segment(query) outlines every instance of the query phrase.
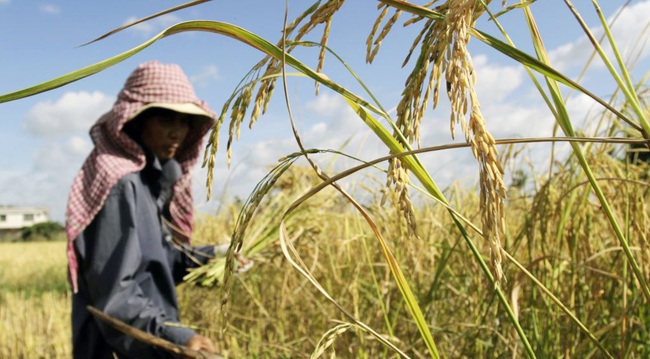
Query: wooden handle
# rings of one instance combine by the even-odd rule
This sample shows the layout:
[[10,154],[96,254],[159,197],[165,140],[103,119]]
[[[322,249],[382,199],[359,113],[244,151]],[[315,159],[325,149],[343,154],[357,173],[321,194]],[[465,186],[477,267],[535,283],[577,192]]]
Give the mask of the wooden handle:
[[217,354],[208,353],[203,351],[198,351],[190,349],[184,346],[175,344],[161,338],[155,336],[133,327],[89,305],[87,308],[94,316],[104,321],[119,331],[136,339],[142,342],[153,345],[175,354],[180,355],[185,358],[192,359],[223,359],[225,358]]

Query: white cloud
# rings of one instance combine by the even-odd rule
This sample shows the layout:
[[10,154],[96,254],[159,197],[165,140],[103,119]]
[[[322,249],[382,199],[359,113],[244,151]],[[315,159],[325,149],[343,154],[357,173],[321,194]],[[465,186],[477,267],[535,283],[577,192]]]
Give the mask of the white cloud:
[[516,67],[512,66],[497,66],[488,62],[488,57],[484,55],[480,55],[473,58],[477,79],[476,88],[479,99],[482,103],[501,101],[505,99],[515,90],[520,87],[523,81],[524,70],[520,66]]
[[[338,94],[323,90],[313,101],[308,102],[305,106],[306,113],[315,118],[308,130],[302,134],[305,146],[314,148],[340,150],[358,157],[373,158],[386,154],[385,148],[364,122],[347,104]],[[381,123],[386,122],[375,114],[371,114]]]
[[[648,27],[650,24],[650,1],[645,1],[643,2],[639,2],[624,9],[619,18],[616,22],[612,29],[614,36],[619,42],[617,43],[621,49],[631,51],[636,45],[636,43],[642,33],[646,39],[648,35]],[[642,57],[647,57],[650,53],[648,49],[646,48],[643,53]]]
[[49,208],[51,219],[63,223],[67,196],[74,177],[82,164],[83,158],[79,153],[71,153],[66,145],[54,142],[48,142],[36,151],[32,161],[32,168],[0,177],[0,203],[19,205],[30,205],[45,206]]
[[41,137],[40,146],[35,147],[31,157],[31,167],[23,171],[18,171],[0,179],[0,203],[47,206],[50,210],[51,218],[56,221],[63,222],[68,193],[74,177],[88,154],[92,149],[92,143],[87,133],[91,125],[110,108],[114,99],[100,92],[82,92],[67,92],[56,100],[40,102],[30,109],[24,120],[23,125],[26,130]]
[[339,111],[343,106],[344,102],[340,96],[332,94],[328,91],[324,91],[313,100],[306,104],[306,109],[312,112],[317,115],[330,115],[334,111]]
[[[624,59],[629,59],[632,54],[638,54],[640,48],[638,47],[646,42],[639,42],[639,39],[648,38],[648,25],[650,25],[650,1],[642,1],[624,8],[612,27],[612,35],[615,40],[618,50],[621,51]],[[549,52],[551,62],[556,69],[562,71],[579,66],[584,66],[594,51],[594,47],[585,35],[572,42],[563,45]],[[591,29],[592,32],[596,39],[600,39],[604,33],[603,27],[599,26]],[[610,46],[606,44],[602,46],[609,58],[613,60],[612,50]],[[646,46],[640,54],[639,58],[642,59],[650,55],[650,51]],[[597,55],[594,61],[594,65],[602,67],[604,64]],[[607,22],[611,24],[613,17],[610,17]]]
[[62,176],[67,175],[71,177],[75,175],[81,164],[92,149],[90,142],[77,137],[73,137],[64,141],[47,141],[36,151],[34,161],[33,169],[37,172],[46,172],[50,171],[55,174]]
[[65,208],[69,191],[75,176],[92,147],[89,139],[85,139],[78,136],[73,136],[69,138],[58,140],[45,140],[41,146],[34,151],[31,158],[32,167],[22,171],[15,171],[0,174],[0,203],[6,204],[47,206],[50,211],[51,219],[62,223],[64,219]]
[[47,14],[56,15],[61,13],[61,9],[59,6],[52,4],[44,4],[40,5],[39,10],[43,13]]
[[484,115],[488,129],[495,138],[511,138],[542,137],[551,136],[554,122],[555,121],[550,112],[547,108],[543,107],[540,101],[527,100],[516,103],[504,103],[496,104],[484,107]]
[[313,135],[317,136],[321,135],[325,135],[328,128],[328,125],[324,122],[319,122],[315,124],[310,128],[310,133]]
[[209,85],[210,83],[220,79],[220,75],[218,67],[215,65],[210,65],[204,67],[201,72],[195,75],[190,76],[190,80],[195,86],[204,87]]
[[[153,33],[154,29],[154,25],[150,22],[145,22],[137,24],[131,27],[132,30],[139,32],[145,35],[149,35]],[[127,25],[132,23],[140,19],[134,16],[133,16],[128,18],[124,21],[123,25]]]
[[[230,169],[225,164],[225,160],[219,158],[213,172],[212,189],[212,195],[206,202],[207,191],[206,187],[207,169],[197,167],[193,173],[193,189],[195,208],[199,211],[205,213],[214,213],[222,203],[227,202],[236,197],[244,200],[250,195],[257,183],[263,179],[273,164],[277,162],[279,155],[274,157],[285,144],[279,144],[272,141],[266,141],[234,152]],[[220,157],[224,157],[222,152]]]
[[587,63],[587,59],[593,51],[593,48],[590,43],[586,38],[583,37],[572,43],[565,44],[549,52],[550,61],[553,67],[560,71],[565,71],[570,68],[577,66],[583,66]]
[[[181,20],[178,16],[171,14],[167,14],[138,24],[130,28],[131,29],[145,36],[149,36],[166,28],[181,21]],[[127,18],[122,25],[126,25],[138,20],[140,19],[134,16]]]
[[12,0],[0,0],[0,5],[9,4],[11,1]]
[[67,161],[67,154],[63,146],[57,143],[48,143],[39,149],[34,160],[34,168],[38,171],[51,171],[63,169],[69,161]]
[[567,107],[572,123],[573,128],[580,134],[587,136],[609,136],[609,134],[603,133],[597,133],[607,130],[611,124],[604,121],[601,115],[606,111],[603,106],[599,104],[589,96],[582,94],[577,94],[577,95],[570,97],[567,102]]
[[24,125],[25,129],[40,136],[49,137],[81,132],[87,132],[91,125],[104,113],[109,110],[112,105],[114,98],[97,91],[91,93],[82,91],[80,92],[68,92],[55,101],[46,101],[38,103],[29,111],[24,120]]
[[[209,212],[217,208],[224,196],[236,196],[243,199],[247,198],[256,185],[269,171],[271,167],[278,163],[278,159],[299,150],[291,131],[282,121],[287,118],[265,118],[254,130],[256,136],[265,135],[251,142],[248,135],[245,142],[239,142],[233,152],[232,167],[226,169],[223,149],[217,157],[217,167],[214,172],[213,196],[207,204],[204,200],[206,193],[204,186],[207,171],[203,168],[195,172],[194,181],[194,191],[200,211]],[[321,89],[321,94],[303,105],[295,103],[294,112],[302,141],[306,148],[330,149],[339,150],[364,159],[372,159],[386,155],[388,151],[376,138],[358,116],[351,111],[345,102],[336,95],[325,89]],[[329,174],[333,174],[345,167],[358,165],[358,162],[327,154],[314,154],[310,156]],[[299,160],[298,165],[306,165],[305,161]],[[378,171],[370,170],[363,173],[376,173]]]
[[65,150],[71,154],[81,156],[85,156],[92,150],[93,146],[90,140],[78,136],[74,136],[69,139],[65,145]]

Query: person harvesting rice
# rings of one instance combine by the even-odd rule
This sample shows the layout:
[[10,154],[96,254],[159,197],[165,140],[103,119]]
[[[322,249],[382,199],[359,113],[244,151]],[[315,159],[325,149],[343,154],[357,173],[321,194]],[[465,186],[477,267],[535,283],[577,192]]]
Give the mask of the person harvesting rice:
[[205,264],[215,253],[214,246],[188,247],[193,224],[193,203],[191,189],[191,169],[198,159],[203,137],[214,123],[216,116],[206,103],[197,98],[187,77],[179,66],[152,61],[142,64],[129,76],[112,109],[101,117],[89,131],[95,146],[74,180],[69,197],[66,218],[66,229],[68,240],[69,277],[73,291],[72,308],[73,358],[164,358],[172,355],[120,333],[91,315],[86,307],[90,305],[134,327],[176,344],[212,353],[216,350],[211,340],[187,328],[166,324],[179,322],[176,287],[189,268]]

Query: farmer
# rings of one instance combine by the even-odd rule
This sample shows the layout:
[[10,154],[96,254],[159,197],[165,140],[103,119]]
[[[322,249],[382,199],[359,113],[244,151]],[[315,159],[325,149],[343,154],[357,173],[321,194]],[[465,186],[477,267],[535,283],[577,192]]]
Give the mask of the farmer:
[[215,349],[211,340],[179,325],[178,304],[175,286],[187,272],[187,268],[204,264],[214,255],[214,247],[192,247],[188,245],[192,229],[193,204],[191,189],[191,169],[199,157],[203,137],[214,122],[215,115],[206,103],[197,98],[190,83],[179,66],[152,61],[142,64],[130,75],[111,110],[100,118],[90,131],[95,146],[74,181],[68,201],[66,227],[68,240],[69,275],[73,291],[72,320],[74,358],[167,358],[170,354],[138,341],[115,330],[106,323],[93,317],[86,307],[90,305],[127,324],[173,343],[213,353]]

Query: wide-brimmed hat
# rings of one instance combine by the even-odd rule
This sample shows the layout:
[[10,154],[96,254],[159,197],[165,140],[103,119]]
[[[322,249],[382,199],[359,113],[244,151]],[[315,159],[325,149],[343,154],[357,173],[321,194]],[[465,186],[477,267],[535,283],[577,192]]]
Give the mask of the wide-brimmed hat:
[[155,102],[144,105],[131,115],[131,119],[136,117],[145,111],[152,108],[160,108],[169,110],[180,113],[196,116],[203,117],[205,120],[212,121],[214,115],[210,113],[200,106],[194,103],[169,103]]

